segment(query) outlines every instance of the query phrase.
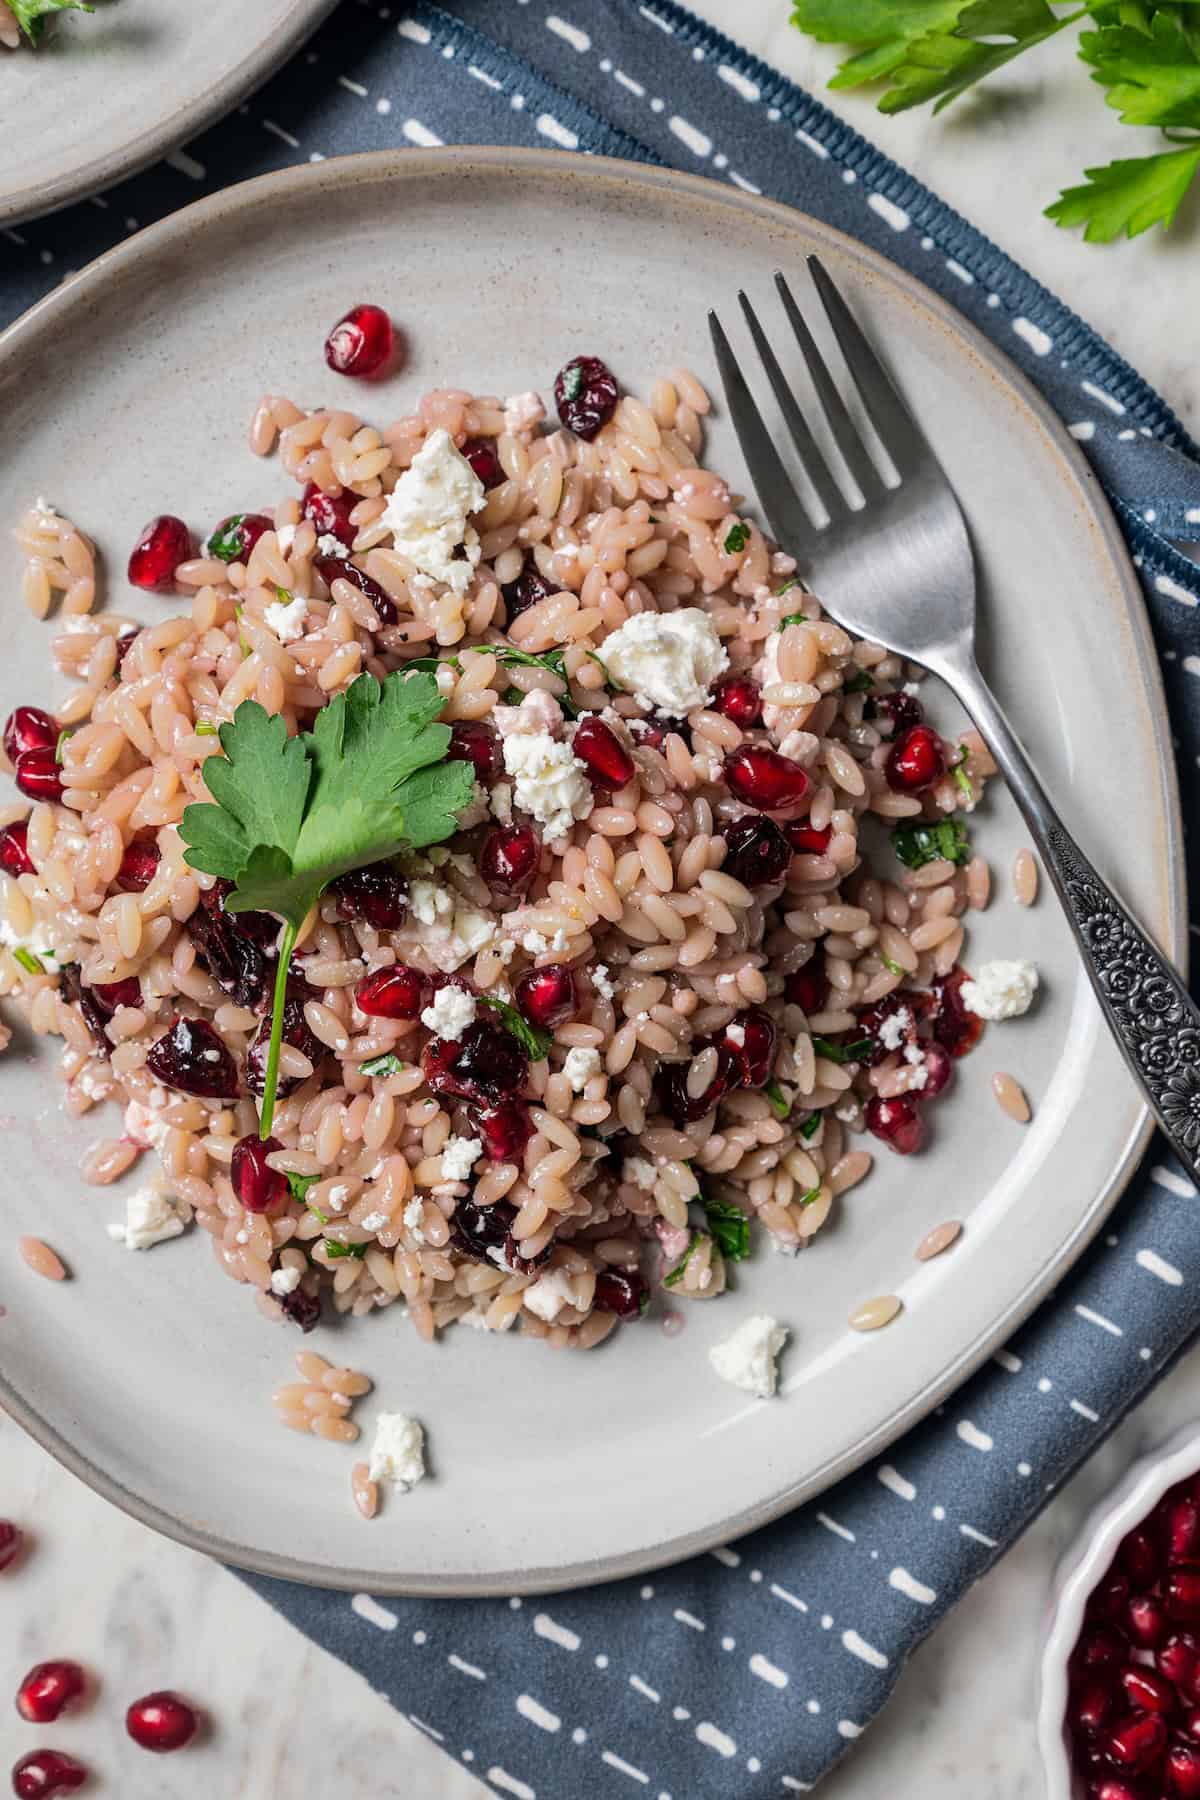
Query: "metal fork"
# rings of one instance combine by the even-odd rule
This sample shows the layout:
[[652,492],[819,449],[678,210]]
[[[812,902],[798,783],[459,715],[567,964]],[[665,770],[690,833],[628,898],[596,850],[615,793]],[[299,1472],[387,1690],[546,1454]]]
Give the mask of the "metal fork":
[[1030,828],[1063,905],[1107,1022],[1168,1138],[1185,1165],[1200,1177],[1200,1013],[1177,974],[1069,835],[974,658],[975,566],[966,524],[953,490],[932,449],[819,259],[809,257],[812,279],[863,407],[900,480],[892,485],[881,474],[782,275],[774,277],[784,312],[806,363],[823,420],[865,502],[857,511],[847,503],[745,293],[738,296],[751,336],[807,479],[827,517],[814,518],[786,470],[716,314],[708,314],[716,358],[735,429],[766,516],[781,546],[798,557],[805,579],[831,617],[846,629],[923,665],[945,681],[978,726]]

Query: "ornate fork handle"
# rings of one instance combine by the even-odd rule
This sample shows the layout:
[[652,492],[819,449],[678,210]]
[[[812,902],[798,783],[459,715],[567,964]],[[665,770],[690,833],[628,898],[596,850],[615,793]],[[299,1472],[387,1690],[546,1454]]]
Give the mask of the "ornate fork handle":
[[1067,915],[1101,1007],[1133,1073],[1170,1142],[1186,1167],[1200,1178],[1200,1012],[1178,974],[1099,875],[1059,819],[1021,745],[971,657],[961,653],[936,665],[978,725],[1027,822]]

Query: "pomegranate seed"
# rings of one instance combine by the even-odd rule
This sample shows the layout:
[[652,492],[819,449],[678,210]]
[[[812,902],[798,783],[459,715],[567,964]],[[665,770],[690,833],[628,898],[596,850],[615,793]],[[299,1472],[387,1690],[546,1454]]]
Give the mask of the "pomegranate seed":
[[1200,1668],[1200,1641],[1191,1632],[1176,1632],[1171,1635],[1157,1652],[1155,1658],[1157,1669],[1183,1693],[1192,1694],[1195,1686],[1197,1673]]
[[921,1044],[927,1081],[919,1091],[922,1101],[932,1100],[942,1093],[951,1080],[953,1073],[953,1062],[947,1051],[940,1044],[930,1042]]
[[270,1167],[267,1162],[268,1155],[284,1147],[273,1137],[263,1140],[252,1134],[240,1139],[234,1148],[230,1165],[230,1180],[237,1198],[246,1210],[257,1214],[267,1212],[273,1204],[286,1198],[289,1190],[286,1175]]
[[924,791],[940,778],[945,769],[945,760],[940,739],[928,725],[916,725],[909,728],[895,743],[885,763],[885,776],[890,787],[897,792],[914,793]]
[[596,1310],[610,1312],[625,1320],[639,1317],[647,1308],[649,1297],[644,1280],[638,1272],[623,1272],[609,1269],[597,1276],[593,1303]]
[[508,1099],[493,1105],[476,1107],[470,1117],[483,1142],[485,1156],[494,1161],[519,1164],[534,1129],[527,1105],[521,1099]]
[[[303,1014],[310,991],[302,980],[289,985],[283,1008],[281,1041],[300,1051],[316,1066],[328,1054],[328,1047],[312,1033]],[[272,1022],[267,1016],[262,1022],[246,1053],[246,1082],[251,1092],[260,1096],[264,1093]],[[301,1078],[288,1078],[281,1075],[278,1080],[277,1093],[280,1098],[286,1097],[301,1085]]]
[[1084,1630],[1071,1656],[1070,1665],[1072,1674],[1077,1676],[1085,1672],[1104,1670],[1116,1670],[1128,1659],[1128,1646],[1122,1634],[1116,1629],[1107,1625],[1100,1624]]
[[15,1523],[0,1518],[0,1571],[6,1569],[16,1560],[24,1542],[22,1530]]
[[558,414],[564,426],[585,441],[593,440],[615,411],[620,391],[615,379],[603,361],[593,356],[574,357],[559,371],[554,384],[555,401]]
[[542,575],[531,552],[527,553],[520,572],[514,581],[505,585],[502,591],[506,606],[509,625],[530,607],[553,594],[557,589]]
[[586,766],[592,784],[617,789],[625,786],[635,775],[635,765],[632,756],[610,728],[594,714],[587,714],[578,723],[571,744],[573,752]]
[[53,1800],[57,1796],[78,1791],[88,1778],[89,1770],[73,1757],[54,1750],[44,1749],[34,1751],[21,1758],[14,1766],[12,1772],[12,1790],[18,1800]]
[[1091,1618],[1119,1619],[1123,1614],[1130,1590],[1128,1578],[1117,1569],[1110,1569],[1093,1590],[1086,1604],[1086,1615]]
[[152,1075],[166,1086],[202,1097],[227,1100],[236,1099],[239,1089],[237,1071],[232,1056],[211,1025],[204,1021],[179,1017],[169,1031],[152,1046],[146,1058],[146,1066]]
[[119,634],[116,640],[116,664],[118,671],[122,668],[127,655],[139,633],[139,628],[133,627]]
[[461,453],[486,490],[502,484],[507,479],[497,452],[496,442],[493,438],[475,437],[466,439],[461,447]]
[[35,873],[35,868],[27,847],[28,821],[17,821],[0,830],[0,868],[13,877]]
[[574,1015],[580,1005],[574,972],[569,965],[551,965],[526,969],[517,978],[514,991],[516,1003],[523,1016],[533,1024],[550,1031]]
[[935,1039],[954,1057],[959,1057],[969,1052],[979,1040],[983,1029],[983,1021],[966,1008],[961,997],[961,987],[967,976],[966,971],[957,966],[948,975],[937,979],[933,985],[935,1000],[932,1028]]
[[1167,1743],[1168,1729],[1162,1715],[1134,1713],[1125,1718],[1109,1731],[1103,1741],[1102,1747],[1112,1762],[1134,1773],[1142,1772],[1161,1755]]
[[[777,1038],[775,1023],[762,1008],[752,1007],[740,1013],[725,1027],[724,1044],[733,1051],[740,1068],[740,1085],[753,1089],[762,1088],[770,1078],[774,1062]],[[743,1041],[736,1042],[739,1030]]]
[[1179,1564],[1169,1569],[1163,1582],[1163,1594],[1166,1611],[1172,1619],[1188,1622],[1200,1622],[1200,1564]]
[[127,573],[130,584],[145,590],[163,593],[173,590],[176,567],[193,556],[191,535],[184,521],[173,515],[159,515],[145,527],[129,558]]
[[1194,1556],[1200,1536],[1200,1507],[1194,1498],[1185,1495],[1174,1500],[1167,1511],[1164,1522],[1164,1532],[1168,1561],[1172,1563],[1187,1561]]
[[110,1016],[121,1007],[139,1007],[142,1002],[141,983],[135,975],[122,980],[110,983],[93,984],[90,991],[105,1012]]
[[773,821],[764,815],[748,814],[726,827],[724,833],[727,851],[722,869],[744,885],[752,888],[774,885],[783,879],[791,862],[792,850],[787,837]]
[[31,1723],[46,1723],[55,1721],[67,1706],[81,1697],[84,1691],[84,1675],[81,1666],[73,1661],[57,1660],[38,1664],[29,1671],[19,1686],[16,1697],[16,1707],[22,1718]]
[[1134,1589],[1149,1589],[1157,1579],[1160,1563],[1160,1551],[1153,1535],[1143,1527],[1138,1527],[1128,1533],[1119,1546],[1118,1559],[1122,1567],[1129,1576]]
[[1072,1694],[1067,1711],[1068,1721],[1074,1731],[1090,1737],[1094,1736],[1112,1719],[1117,1699],[1116,1690],[1109,1681],[1093,1678],[1083,1684]]
[[313,525],[319,536],[333,535],[348,549],[352,549],[358,528],[350,520],[350,513],[358,503],[358,495],[344,491],[336,497],[325,493],[311,481],[304,489],[301,504],[303,514]]
[[541,854],[541,843],[529,825],[496,826],[485,839],[479,854],[479,873],[496,895],[518,896],[526,891],[537,873]]
[[[724,1042],[716,1046],[718,1059],[717,1071],[707,1089],[699,1096],[691,1096],[686,1089],[691,1062],[673,1062],[660,1065],[656,1085],[659,1103],[678,1128],[703,1117],[714,1108],[725,1095],[740,1086],[742,1070],[740,1058],[736,1051]],[[709,1046],[697,1045],[697,1051]]]
[[809,776],[799,764],[775,751],[760,745],[744,745],[726,755],[724,763],[725,778],[732,793],[745,804],[765,812],[782,811],[801,803],[809,791]]
[[1161,1602],[1156,1596],[1144,1594],[1134,1594],[1128,1602],[1123,1623],[1126,1631],[1133,1642],[1141,1647],[1151,1649],[1157,1648],[1165,1639],[1168,1629],[1166,1614]]
[[64,791],[62,771],[53,748],[41,748],[24,751],[16,758],[14,775],[17,787],[28,797],[35,800],[50,801],[59,799]]
[[1194,1740],[1200,1741],[1200,1707],[1191,1707],[1184,1715],[1180,1729],[1188,1736]]
[[433,1093],[454,1095],[477,1104],[485,1104],[515,1096],[524,1085],[529,1073],[528,1055],[515,1037],[501,1027],[479,1020],[466,1028],[460,1040],[432,1039],[426,1044],[421,1060],[427,1083]]
[[451,725],[451,741],[446,754],[448,760],[468,761],[474,766],[476,778],[482,785],[487,785],[502,773],[503,767],[501,741],[494,728],[480,721],[458,721]]
[[832,835],[832,826],[827,826],[818,830],[802,820],[783,823],[782,830],[792,849],[797,852],[818,855],[824,855],[828,850]]
[[489,1250],[505,1251],[516,1212],[511,1204],[501,1201],[489,1207],[483,1207],[466,1198],[460,1198],[457,1203],[451,1222],[452,1240],[456,1248],[478,1261],[489,1262]]
[[31,706],[19,706],[8,716],[3,733],[3,747],[10,761],[14,763],[21,753],[36,749],[55,749],[61,730],[56,720],[42,709]]
[[126,892],[142,892],[148,887],[156,874],[161,857],[157,844],[150,840],[134,840],[125,850],[115,880],[117,886]]
[[1179,1696],[1173,1684],[1154,1670],[1139,1664],[1130,1664],[1121,1670],[1118,1678],[1129,1706],[1136,1711],[1153,1712],[1166,1714],[1175,1711],[1180,1703]]
[[352,920],[361,919],[377,931],[396,930],[403,924],[407,913],[407,883],[397,868],[387,861],[355,869],[337,878],[331,885],[330,890],[336,900],[339,917]]
[[352,308],[332,329],[325,340],[324,352],[327,365],[335,372],[364,379],[375,379],[386,373],[393,357],[395,336],[391,319],[382,308],[368,303],[360,303]]
[[355,1003],[360,1011],[370,1016],[402,1020],[417,1019],[429,1000],[430,987],[429,978],[416,968],[401,963],[378,969],[364,978],[355,989]]
[[923,720],[923,709],[918,699],[901,691],[870,696],[864,707],[864,718],[871,720],[883,720],[891,725],[890,737],[894,740]]
[[129,1735],[141,1748],[158,1753],[172,1752],[185,1746],[194,1736],[199,1724],[199,1718],[194,1708],[176,1693],[161,1689],[132,1702],[126,1712],[126,1728]]
[[247,561],[255,545],[265,532],[276,529],[272,520],[264,513],[241,513],[228,516],[214,528],[204,546],[204,553],[227,563]]
[[1164,1792],[1175,1800],[1200,1800],[1200,1745],[1177,1742],[1167,1750],[1163,1771]]
[[918,1110],[911,1100],[903,1096],[885,1100],[876,1094],[867,1103],[864,1116],[867,1128],[901,1156],[911,1154],[920,1148],[924,1137],[924,1123]]
[[823,950],[818,946],[806,964],[785,979],[784,996],[788,1003],[800,1006],[806,1014],[821,1012],[829,995],[829,982],[825,970],[825,959]]
[[711,709],[727,717],[744,730],[748,730],[760,722],[762,711],[761,691],[758,683],[748,676],[726,675],[719,679],[713,690]]
[[347,557],[320,556],[313,558],[313,565],[329,588],[337,578],[346,580],[367,598],[379,619],[381,627],[396,623],[399,617],[395,605],[380,584],[362,570]]

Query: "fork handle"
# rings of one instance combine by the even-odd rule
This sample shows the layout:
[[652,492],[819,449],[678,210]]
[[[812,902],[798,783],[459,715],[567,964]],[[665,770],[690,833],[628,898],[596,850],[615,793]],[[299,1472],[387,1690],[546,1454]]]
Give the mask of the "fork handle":
[[1200,1013],[1179,975],[1100,876],[1063,825],[1008,720],[972,658],[962,654],[937,666],[975,721],[1028,824],[1065,911],[1102,1010],[1128,1064],[1178,1157],[1200,1179]]

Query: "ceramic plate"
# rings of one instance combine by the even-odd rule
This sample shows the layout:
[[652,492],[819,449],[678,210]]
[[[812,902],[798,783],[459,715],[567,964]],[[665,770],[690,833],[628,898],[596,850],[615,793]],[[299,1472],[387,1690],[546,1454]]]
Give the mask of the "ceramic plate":
[[0,50],[0,143],[0,228],[49,212],[123,180],[198,133],[229,110],[280,67],[332,9],[337,0],[207,0],[202,6],[174,0],[100,0],[94,15],[68,14],[55,21],[37,52]]
[[[532,1591],[635,1571],[683,1556],[767,1521],[881,1449],[973,1369],[1063,1273],[1106,1216],[1146,1139],[1146,1112],[1107,1035],[1054,900],[1023,911],[1008,898],[1009,869],[1025,835],[1011,803],[994,790],[972,827],[995,872],[996,900],[970,924],[969,957],[1034,956],[1045,981],[1036,1012],[989,1032],[938,1111],[931,1149],[912,1161],[881,1151],[874,1173],[797,1261],[758,1246],[727,1299],[691,1307],[678,1337],[649,1319],[588,1356],[552,1355],[536,1343],[457,1331],[427,1346],[392,1311],[303,1340],[372,1374],[376,1394],[360,1408],[368,1433],[375,1408],[414,1410],[427,1424],[433,1477],[365,1526],[349,1505],[349,1452],[275,1427],[269,1392],[288,1372],[299,1334],[267,1325],[194,1236],[133,1257],[105,1237],[121,1193],[83,1189],[74,1171],[97,1125],[67,1126],[53,1103],[52,1057],[21,1042],[6,1068],[4,1226],[54,1243],[75,1275],[63,1286],[37,1280],[4,1251],[0,1399],[84,1479],[158,1528],[239,1564],[295,1578],[382,1592]],[[1079,452],[1027,383],[948,307],[877,257],[799,214],[696,178],[548,152],[440,151],[354,158],[285,172],[209,199],[133,239],[69,282],[0,339],[0,520],[40,493],[75,516],[119,568],[147,515],[178,510],[199,526],[291,491],[278,468],[250,456],[246,424],[264,389],[314,404],[337,397],[385,423],[435,384],[547,392],[560,363],[578,351],[601,353],[643,395],[656,371],[686,362],[712,381],[704,310],[743,284],[768,307],[771,272],[783,266],[804,286],[803,256],[816,249],[894,364],[957,483],[981,556],[986,668],[1074,829],[1170,953],[1183,941],[1179,823],[1162,698],[1138,589],[1111,517]],[[322,364],[323,333],[349,302],[366,297],[389,304],[412,344],[409,368],[383,389],[339,386]],[[707,1348],[752,1310],[769,1310],[791,1327],[780,1399],[757,1404],[710,1373]],[[45,628],[11,614],[0,703],[58,698]],[[900,1294],[905,1314],[882,1335],[854,1334],[846,1315],[868,1295]],[[1033,1098],[1033,1124],[1017,1128],[988,1092],[994,1070],[1012,1070]],[[951,1216],[967,1226],[952,1254],[919,1266],[913,1250],[930,1227]],[[715,418],[708,461],[738,482],[741,465],[727,420]],[[1125,790],[1140,797],[1113,828],[1114,745]],[[2,591],[16,592],[15,554],[0,548]],[[947,695],[930,698],[942,727],[958,723]],[[137,595],[141,617],[158,617],[171,603]]]

